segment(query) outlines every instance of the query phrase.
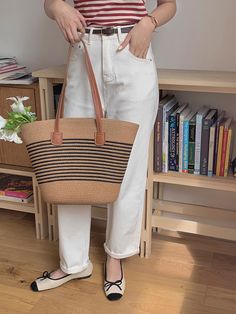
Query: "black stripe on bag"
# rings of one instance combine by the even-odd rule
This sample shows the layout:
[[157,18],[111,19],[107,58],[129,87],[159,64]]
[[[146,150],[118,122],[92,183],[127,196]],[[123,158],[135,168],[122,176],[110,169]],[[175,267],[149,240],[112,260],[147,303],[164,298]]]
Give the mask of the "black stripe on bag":
[[[99,165],[108,167],[112,169],[123,169],[125,170],[127,163],[121,163],[113,162],[112,164],[110,163],[103,162],[103,160],[99,162],[99,161],[94,162],[90,162],[90,159],[72,158],[74,159],[66,159],[69,161],[60,161],[44,160],[44,165],[43,167],[47,168],[51,166],[57,167],[62,165],[62,164],[71,166],[70,165],[72,164],[77,165],[84,164],[93,166],[94,165]],[[40,162],[35,162],[31,164],[33,164],[34,168],[40,168],[42,167],[42,163]],[[79,160],[79,162],[73,162],[73,160]]]
[[[72,156],[77,157],[83,156],[81,157],[87,157],[96,159],[98,158],[102,159],[106,159],[109,161],[113,160],[122,161],[120,162],[124,161],[124,162],[128,160],[128,157],[119,156],[115,155],[115,156],[107,154],[98,153],[94,154],[90,154],[82,152],[69,152],[70,157]],[[59,153],[53,154],[43,154],[30,156],[30,157],[32,161],[42,159],[42,156],[45,160],[46,156],[49,159],[57,158],[60,159],[63,157],[67,160],[68,152],[64,151]]]
[[[78,139],[70,138],[72,139],[66,138],[68,139],[63,139],[63,143],[62,146],[64,143],[68,143],[72,144],[72,143],[76,144],[81,143],[85,143],[89,144],[91,143],[95,145],[94,139]],[[127,148],[132,148],[132,146],[133,144],[110,141],[106,140],[105,144],[102,146],[113,146]],[[51,140],[43,140],[41,141],[40,141],[32,143],[26,145],[26,147],[34,147],[41,146],[44,142],[44,144],[48,144],[50,146],[55,146],[51,144]]]
[[[87,148],[88,149],[100,150],[110,152],[110,151],[119,152],[119,153],[122,152],[128,154],[130,153],[132,147],[130,148],[125,148],[125,149],[111,145],[110,147],[104,145],[102,148],[102,149],[98,147],[94,147],[94,145],[93,143],[84,145],[85,144],[81,144],[75,143],[78,145],[72,145],[69,143],[63,143],[62,146],[65,149],[78,149],[77,147],[79,147],[79,149],[83,149]],[[36,152],[46,151],[59,150],[62,148],[59,146],[51,146],[48,144],[46,145],[41,145],[38,147],[27,147],[28,151],[28,152],[33,153],[33,152],[38,153]],[[46,149],[50,148],[49,149],[49,150]]]
[[[98,168],[104,169],[102,168],[108,169],[108,167],[113,171],[125,171],[126,167],[126,166],[117,165],[111,164],[113,165],[108,165],[103,163],[93,162],[87,163],[89,162],[62,162],[58,161],[60,162],[48,163],[46,164],[48,165],[44,165],[44,169],[52,169],[56,168],[57,169],[59,165],[62,167],[67,167],[65,168],[72,167],[81,168],[85,167]],[[34,169],[37,170],[37,168],[41,169],[41,162],[39,166],[35,166]]]
[[97,182],[112,183],[121,184],[122,180],[111,179],[95,177],[91,177],[87,176],[83,177],[79,176],[75,176],[71,177],[72,176],[67,177],[63,176],[59,177],[60,176],[56,176],[52,178],[48,178],[45,180],[40,180],[39,179],[38,184],[48,183],[58,181],[74,181],[72,180],[79,181],[92,181]]
[[[101,172],[102,170],[102,173],[122,174],[122,175],[124,174],[124,170],[116,169],[109,169],[106,167],[100,167],[96,166],[96,167],[85,166],[75,167],[71,166],[67,166],[65,167],[60,167],[60,171],[78,170],[95,171]],[[58,165],[57,167],[52,167],[41,169],[39,170],[35,169],[35,171],[37,174],[44,173],[54,173],[54,170],[52,169],[58,169]]]
[[[123,177],[123,175],[117,175],[119,174],[111,175],[109,173],[103,172],[95,172],[83,171],[77,170],[79,171],[68,172],[70,171],[65,172],[61,171],[57,171],[56,174],[57,175],[67,176],[72,175],[87,175],[91,177],[102,177],[110,179],[122,179]],[[38,179],[48,178],[55,176],[55,172],[51,173],[44,174],[37,174],[37,177]]]
[[[99,164],[103,163],[109,166],[111,165],[118,168],[119,167],[126,167],[127,163],[128,162],[122,162],[114,160],[113,159],[111,164],[111,160],[108,160],[108,161],[103,158],[100,158],[102,159],[98,161],[97,158],[84,158],[76,157],[78,158],[67,157],[65,162],[65,158],[61,159],[61,162],[70,163],[72,162],[70,161],[82,161],[91,162],[92,165],[95,162]],[[42,167],[42,163],[41,160],[43,160],[44,163],[43,166],[47,163],[48,164],[55,164],[55,161],[58,161],[57,155],[56,157],[48,160],[48,159],[41,158],[40,160],[37,160],[37,162],[33,161],[32,162],[33,167],[34,167],[38,165]],[[56,158],[57,160],[54,159]],[[60,159],[59,160],[60,162]]]
[[[63,139],[63,144],[59,146],[52,145],[50,140],[46,140],[26,145],[31,161],[33,167],[35,171],[37,180],[39,184],[50,182],[68,180],[91,181],[98,181],[112,183],[121,183],[126,169],[132,147],[132,144],[113,142],[115,141],[106,141],[105,145],[101,146],[96,146],[93,139]],[[76,166],[73,166],[73,161]]]

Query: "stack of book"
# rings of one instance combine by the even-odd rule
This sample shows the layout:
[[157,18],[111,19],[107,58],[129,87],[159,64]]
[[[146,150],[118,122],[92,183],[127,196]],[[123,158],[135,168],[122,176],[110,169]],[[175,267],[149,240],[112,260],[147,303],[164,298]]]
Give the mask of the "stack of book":
[[174,171],[199,175],[215,176],[227,176],[230,168],[230,163],[232,160],[233,146],[234,124],[231,117],[226,117],[225,111],[220,112],[216,109],[211,109],[206,106],[202,106],[199,110],[195,110],[186,103],[180,105],[174,95],[166,95],[160,102],[154,129],[154,171],[159,172],[163,172]]
[[32,77],[31,73],[27,68],[26,66],[19,65],[15,57],[0,57],[0,83],[3,84],[30,84],[37,80],[37,78]]
[[32,201],[33,199],[33,189],[32,180],[30,177],[15,175],[10,174],[0,173],[0,200],[5,200],[17,202],[23,202],[27,203]]

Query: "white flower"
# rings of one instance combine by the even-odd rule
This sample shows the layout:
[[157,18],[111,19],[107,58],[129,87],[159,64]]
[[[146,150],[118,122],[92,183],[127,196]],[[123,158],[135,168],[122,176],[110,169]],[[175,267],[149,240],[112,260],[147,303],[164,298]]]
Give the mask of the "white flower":
[[6,129],[0,129],[0,139],[11,142],[15,142],[15,143],[19,144],[23,143],[21,139],[15,131]]
[[25,113],[25,108],[23,104],[23,100],[24,101],[28,99],[30,98],[28,97],[23,97],[18,96],[14,97],[10,97],[6,99],[13,100],[14,102],[11,106],[12,110],[15,112]]
[[14,97],[10,97],[6,99],[13,100],[15,103],[22,102],[29,99],[29,97],[25,96],[23,97],[18,96]]
[[1,115],[0,118],[0,129],[4,128],[7,122],[6,118],[5,120]]

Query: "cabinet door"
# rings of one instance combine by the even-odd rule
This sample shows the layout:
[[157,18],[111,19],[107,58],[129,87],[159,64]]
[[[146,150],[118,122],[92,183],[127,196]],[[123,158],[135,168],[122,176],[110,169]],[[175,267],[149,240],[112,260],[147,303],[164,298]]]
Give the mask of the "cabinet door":
[[[0,139],[0,163],[12,165],[17,165],[22,166],[31,167],[31,163],[27,153],[26,147],[24,143],[20,144],[9,142]],[[35,89],[31,87],[10,87],[1,85],[0,88],[0,113],[3,117],[7,117],[7,112],[12,110],[10,106],[13,102],[10,100],[5,99],[9,97],[20,96],[28,96],[30,99],[24,102],[25,106],[31,105],[31,111],[36,113]]]

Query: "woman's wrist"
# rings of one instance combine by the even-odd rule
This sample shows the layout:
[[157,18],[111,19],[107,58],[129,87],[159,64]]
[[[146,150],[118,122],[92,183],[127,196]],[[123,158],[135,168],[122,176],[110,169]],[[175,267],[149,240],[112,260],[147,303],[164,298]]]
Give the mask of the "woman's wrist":
[[56,19],[55,16],[58,8],[63,4],[64,4],[64,1],[62,0],[45,0],[44,5],[45,11],[49,17],[55,20]]
[[156,27],[153,22],[151,17],[147,15],[140,20],[140,21],[145,27],[146,28],[152,32],[156,29]]

